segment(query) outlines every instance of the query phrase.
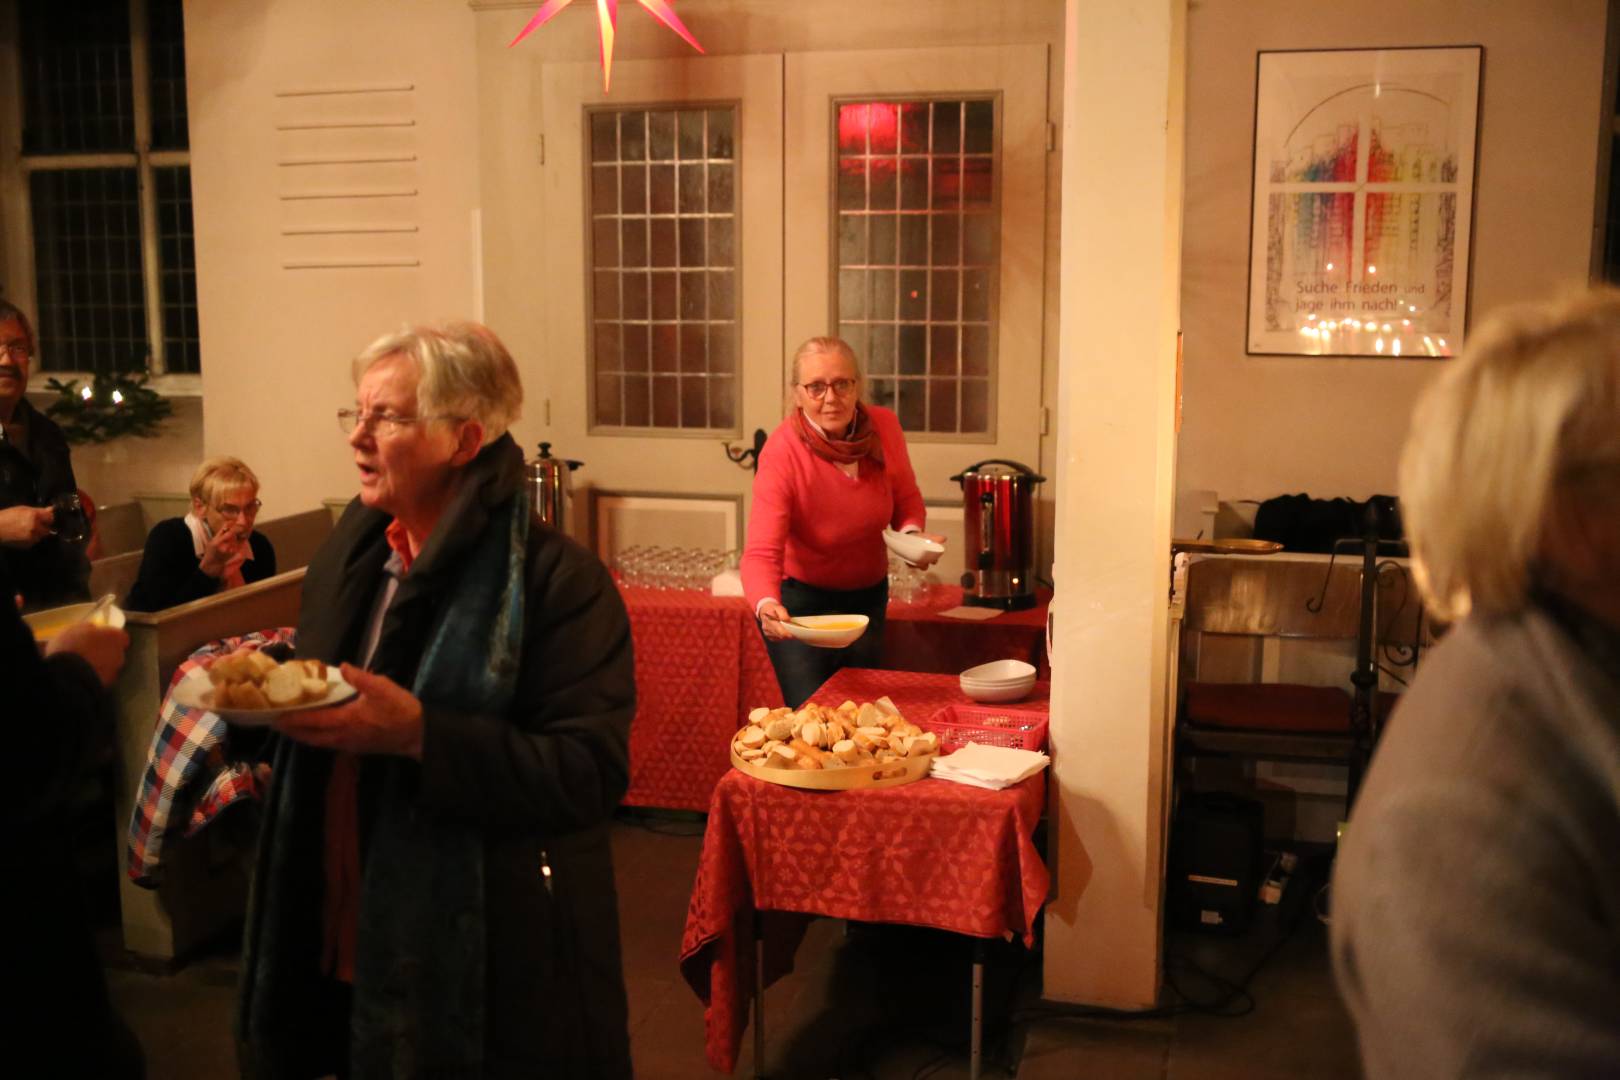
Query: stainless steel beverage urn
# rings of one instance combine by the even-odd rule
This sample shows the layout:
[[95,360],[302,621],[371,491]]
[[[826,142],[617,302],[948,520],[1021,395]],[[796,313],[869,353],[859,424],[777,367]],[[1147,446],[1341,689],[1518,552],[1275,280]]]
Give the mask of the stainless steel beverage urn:
[[962,579],[965,604],[1013,610],[1028,608],[1036,605],[1034,570],[1035,556],[1035,489],[1046,479],[1018,462],[994,459],[975,464],[950,479],[960,483],[964,498],[965,570]]
[[527,478],[532,505],[544,523],[560,531],[566,531],[565,512],[572,471],[582,466],[583,462],[552,457],[549,442],[540,442],[539,456],[526,463]]

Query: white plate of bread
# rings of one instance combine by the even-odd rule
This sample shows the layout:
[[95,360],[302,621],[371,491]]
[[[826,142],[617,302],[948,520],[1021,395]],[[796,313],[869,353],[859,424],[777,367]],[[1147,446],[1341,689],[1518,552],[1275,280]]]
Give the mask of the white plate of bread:
[[897,786],[925,777],[941,745],[936,734],[924,731],[904,718],[887,698],[858,705],[848,700],[835,708],[809,703],[797,710],[757,708],[750,713],[748,725],[732,736],[730,761],[742,772],[773,784],[820,790],[852,790]]
[[356,690],[342,678],[339,669],[315,660],[291,660],[280,663],[255,650],[240,650],[215,660],[206,670],[195,670],[174,688],[174,701],[182,706],[213,711],[229,722],[244,726],[266,726],[283,713],[323,708],[343,703],[356,696]]

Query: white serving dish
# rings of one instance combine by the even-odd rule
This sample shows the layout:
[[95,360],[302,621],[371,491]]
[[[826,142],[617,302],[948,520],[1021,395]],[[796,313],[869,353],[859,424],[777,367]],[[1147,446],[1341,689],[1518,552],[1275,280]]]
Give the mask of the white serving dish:
[[[92,601],[37,611],[23,617],[37,641],[46,644],[65,628],[81,621],[98,606]],[[122,630],[126,622],[124,611],[115,604],[110,604],[95,620],[96,624]],[[11,598],[5,598],[9,604]]]
[[963,693],[973,700],[985,703],[1004,703],[1020,700],[1032,692],[1036,679],[1036,670],[1033,665],[1019,660],[1007,659],[976,666],[959,674],[959,685]]
[[781,624],[793,637],[815,647],[830,648],[841,648],[846,647],[861,637],[868,627],[870,620],[868,616],[855,614],[830,614],[824,615],[796,617]]
[[916,534],[901,533],[885,527],[882,535],[886,545],[895,555],[916,567],[923,568],[931,565],[943,555],[945,549],[943,544]]
[[328,692],[323,698],[290,706],[255,709],[233,708],[215,708],[213,704],[213,688],[206,669],[194,669],[173,690],[173,701],[184,707],[214,712],[229,722],[241,726],[267,726],[282,714],[326,708],[341,704],[357,696],[355,688],[344,680],[337,665],[327,667]]
[[965,682],[995,685],[1027,678],[1033,680],[1036,674],[1036,667],[1026,662],[1014,659],[1004,659],[976,666],[960,673],[960,678]]
[[960,686],[964,694],[973,700],[983,703],[1006,703],[1020,700],[1030,695],[1035,683],[1035,679],[1033,674],[1026,679],[995,685],[961,682]]

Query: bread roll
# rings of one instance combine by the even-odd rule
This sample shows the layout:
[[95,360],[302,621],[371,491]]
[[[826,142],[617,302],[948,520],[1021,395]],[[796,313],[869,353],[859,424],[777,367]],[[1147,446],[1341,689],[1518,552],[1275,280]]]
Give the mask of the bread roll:
[[303,686],[304,674],[301,666],[285,665],[276,667],[267,673],[264,684],[264,692],[271,705],[277,707],[286,707],[298,704],[303,700],[304,694]]
[[216,698],[221,707],[237,709],[267,709],[272,707],[262,688],[250,682],[230,683],[219,689],[216,694],[222,692],[228,695],[227,701]]

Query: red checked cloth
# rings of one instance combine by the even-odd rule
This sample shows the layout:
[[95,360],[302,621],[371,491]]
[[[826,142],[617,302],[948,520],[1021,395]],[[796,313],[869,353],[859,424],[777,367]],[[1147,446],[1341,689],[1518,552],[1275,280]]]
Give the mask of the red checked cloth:
[[279,643],[293,644],[295,629],[286,627],[223,639],[197,649],[177,667],[160,709],[140,788],[127,831],[127,872],[134,883],[149,888],[158,887],[165,841],[177,827],[184,837],[192,836],[241,799],[259,799],[263,792],[250,762],[229,760],[227,724],[213,712],[179,706],[172,697],[179,682],[210,659],[241,648],[256,649]]
[[[683,937],[679,966],[685,979],[706,1005],[707,1059],[712,1068],[729,1074],[735,1067],[752,993],[751,917],[755,908],[765,911],[766,985],[791,970],[793,955],[811,915],[925,926],[988,939],[1016,935],[1032,946],[1034,920],[1047,895],[1050,875],[1030,839],[1046,801],[1044,773],[1000,792],[926,779],[897,788],[851,792],[813,792],[766,783],[732,770],[716,786]],[[847,697],[865,701],[886,691],[903,712],[912,711],[922,720],[949,696],[939,685],[950,677],[850,669],[835,676],[812,700],[833,705]]]
[[715,784],[729,768],[729,742],[754,707],[783,705],[780,690],[747,603],[740,597],[714,597],[694,591],[665,591],[620,585],[631,623],[636,663],[637,710],[630,735],[631,777],[625,805],[701,811],[707,809]]

